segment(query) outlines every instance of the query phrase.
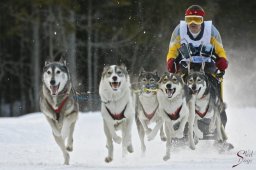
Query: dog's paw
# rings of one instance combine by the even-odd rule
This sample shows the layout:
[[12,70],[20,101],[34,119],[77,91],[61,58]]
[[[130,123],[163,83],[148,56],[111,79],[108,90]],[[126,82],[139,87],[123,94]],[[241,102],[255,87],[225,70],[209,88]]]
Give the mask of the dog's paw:
[[146,133],[147,135],[151,133],[152,131],[151,127],[150,129],[149,127],[146,131]]
[[209,133],[214,133],[215,129],[216,129],[214,125],[211,126],[210,124],[209,129]]
[[118,136],[114,137],[113,138],[114,142],[118,144],[120,144],[122,140],[122,138]]
[[127,147],[127,150],[129,153],[133,153],[134,151],[133,147],[134,146],[130,145]]
[[160,136],[161,140],[161,141],[165,142],[167,139],[167,137],[165,136]]
[[194,138],[194,142],[196,146],[199,142],[199,139],[196,135]]
[[106,163],[110,163],[113,159],[110,157],[106,157],[105,160]]
[[67,151],[72,152],[73,150],[73,146],[67,146],[66,149]]
[[52,129],[52,132],[54,136],[61,137],[62,136],[60,132],[57,130]]
[[150,141],[154,139],[155,138],[155,134],[151,132],[151,134],[150,132],[147,136],[148,141]]
[[69,165],[69,163],[70,157],[68,153],[67,152],[64,156],[64,165]]
[[194,131],[196,136],[200,139],[204,138],[203,137],[203,132],[200,130],[199,129],[195,129]]
[[191,150],[195,150],[195,144],[193,144],[189,146]]
[[141,152],[142,156],[144,156],[146,151],[146,147],[147,146],[143,145],[141,147]]
[[164,161],[166,161],[170,159],[170,156],[169,155],[165,155],[163,158]]
[[179,138],[179,139],[184,137],[184,135],[182,131],[178,130],[177,131],[176,130],[174,134],[175,138]]

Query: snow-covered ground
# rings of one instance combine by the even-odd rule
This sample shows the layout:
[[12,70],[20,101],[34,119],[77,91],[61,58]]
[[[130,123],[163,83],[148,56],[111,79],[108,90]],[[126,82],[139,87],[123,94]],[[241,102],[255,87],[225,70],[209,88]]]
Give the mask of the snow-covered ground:
[[[162,160],[165,150],[165,143],[161,142],[159,137],[150,142],[146,142],[147,148],[146,156],[141,157],[140,144],[136,128],[134,122],[133,131],[133,143],[135,151],[133,154],[129,154],[126,158],[121,158],[121,146],[114,143],[114,159],[112,163],[107,164],[103,161],[108,151],[105,147],[105,137],[103,131],[102,119],[100,113],[95,113],[81,114],[77,123],[74,136],[74,151],[70,154],[71,158],[69,166],[62,165],[63,161],[62,154],[54,140],[49,126],[45,119],[44,115],[40,113],[31,114],[17,118],[0,118],[0,170],[30,170],[49,169],[56,170],[61,169],[78,170],[95,169],[93,170],[104,169],[143,169],[147,170],[154,169],[182,169],[186,170],[197,169],[212,169],[216,170],[223,169],[256,169],[256,108],[229,108],[227,111],[228,115],[227,132],[229,136],[228,141],[234,144],[235,149],[225,153],[219,153],[212,145],[213,141],[200,141],[195,151],[191,150],[186,146],[172,149],[170,160],[166,162]],[[249,163],[244,162],[234,168],[231,166],[239,162],[238,151],[245,161],[249,161]],[[248,152],[253,151],[253,155],[242,155],[243,150]]]

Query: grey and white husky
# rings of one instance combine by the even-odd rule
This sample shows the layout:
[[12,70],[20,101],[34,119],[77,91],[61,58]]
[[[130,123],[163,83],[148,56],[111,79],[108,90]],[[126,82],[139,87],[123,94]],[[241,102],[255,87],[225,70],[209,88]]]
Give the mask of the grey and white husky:
[[[126,155],[127,151],[131,153],[133,152],[133,148],[131,139],[131,135],[132,125],[134,114],[134,107],[132,101],[130,86],[130,79],[126,68],[124,64],[118,65],[105,66],[102,75],[99,87],[99,92],[102,102],[101,107],[101,111],[103,119],[104,126],[104,130],[107,140],[107,144],[106,146],[108,150],[108,155],[105,159],[105,162],[111,162],[113,159],[113,141],[119,144],[122,142],[122,153],[124,157]],[[116,134],[117,129],[122,131],[122,138]]]
[[[192,72],[187,76],[186,81],[191,93],[191,98],[189,101],[190,116],[189,117],[189,141],[191,149],[195,149],[195,142],[197,143],[199,139],[203,138],[203,133],[198,127],[198,120],[204,119],[206,118],[210,120],[209,129],[209,133],[213,133],[216,130],[217,133],[216,140],[220,142],[224,142],[228,139],[221,121],[220,113],[222,113],[225,108],[225,104],[224,104],[222,99],[220,93],[214,85],[209,79],[210,77],[205,74],[204,72],[200,71]],[[193,134],[194,131],[194,136]]]
[[[173,74],[165,73],[161,78],[159,84],[159,89],[157,93],[157,97],[159,104],[159,115],[161,116],[162,120],[157,123],[155,127],[152,131],[148,136],[149,140],[153,139],[155,136],[157,132],[164,122],[165,128],[165,132],[167,137],[166,148],[166,153],[164,157],[163,158],[166,162],[170,157],[171,142],[173,138],[183,138],[184,136],[184,132],[185,126],[188,120],[189,112],[187,102],[187,96],[186,92],[187,92],[184,82],[179,74]],[[177,130],[173,127],[177,125],[175,124],[179,124],[179,126]]]
[[77,120],[79,107],[77,101],[74,100],[74,94],[72,89],[72,85],[70,77],[67,66],[65,61],[62,60],[58,62],[45,62],[45,65],[43,69],[42,84],[42,89],[40,99],[40,109],[44,114],[51,127],[53,135],[57,144],[58,144],[60,148],[63,153],[64,159],[64,164],[69,164],[69,159],[70,159],[68,151],[73,151],[73,134],[76,121]]
[[[158,82],[160,78],[156,70],[152,72],[148,72],[146,71],[142,68],[140,71],[138,79],[139,91],[140,89],[139,93],[136,93],[135,109],[136,113],[135,118],[139,136],[141,141],[141,149],[143,154],[146,150],[146,146],[144,140],[145,134],[148,134],[153,130],[147,126],[150,124],[158,121],[162,118],[160,116],[159,118],[158,110],[159,104],[157,98],[157,91]],[[160,132],[160,136],[162,141],[166,141],[166,138],[163,129],[163,127],[161,127]]]

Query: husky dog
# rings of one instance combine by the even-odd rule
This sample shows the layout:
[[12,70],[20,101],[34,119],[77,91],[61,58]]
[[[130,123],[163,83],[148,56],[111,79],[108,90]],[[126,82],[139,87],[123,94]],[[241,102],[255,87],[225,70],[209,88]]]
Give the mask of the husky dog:
[[[189,143],[191,149],[195,149],[195,142],[197,143],[199,139],[203,138],[203,133],[198,127],[198,120],[206,118],[210,119],[209,132],[212,133],[216,130],[217,134],[217,141],[221,142],[225,142],[227,138],[224,128],[221,121],[220,114],[225,109],[225,105],[222,100],[220,93],[217,89],[209,79],[210,77],[206,75],[203,71],[196,71],[198,72],[191,71],[191,73],[187,75],[186,81],[191,93],[191,98],[189,101],[190,116],[189,117]],[[194,136],[193,134],[194,131]]]
[[[159,113],[162,118],[162,121],[159,121],[155,127],[152,131],[148,136],[149,140],[153,139],[155,136],[157,132],[164,122],[165,126],[165,132],[167,137],[166,148],[166,154],[163,158],[163,160],[167,161],[170,157],[170,153],[171,145],[172,138],[183,138],[185,126],[188,120],[189,112],[187,104],[186,95],[185,85],[180,75],[176,74],[172,74],[166,73],[161,78],[159,84],[159,89],[157,93],[157,97],[159,104]],[[177,130],[173,129],[176,124],[180,124]]]
[[40,109],[44,114],[51,127],[52,131],[54,137],[56,142],[62,150],[64,158],[64,164],[69,164],[69,159],[70,159],[68,151],[73,151],[73,134],[75,125],[78,115],[78,111],[79,107],[77,101],[74,100],[74,93],[73,93],[71,81],[67,66],[66,67],[66,62],[62,60],[58,62],[46,62],[43,70],[42,85],[42,89],[40,99]]
[[[104,126],[104,130],[107,140],[107,144],[106,146],[108,150],[108,155],[105,159],[105,162],[111,162],[113,159],[113,141],[119,144],[122,142],[122,153],[124,157],[126,155],[127,151],[131,153],[133,152],[133,148],[131,140],[131,132],[132,124],[134,113],[134,107],[132,101],[130,86],[130,79],[126,68],[124,64],[118,65],[105,66],[102,75],[99,87],[99,92],[102,102],[101,107],[101,111],[103,119]],[[117,129],[122,131],[122,138],[116,134]]]
[[[146,71],[142,68],[139,75],[138,80],[138,81],[140,92],[139,94],[136,94],[136,104],[135,109],[136,113],[135,117],[138,131],[141,142],[141,149],[143,153],[145,153],[146,147],[144,141],[145,134],[149,134],[152,130],[148,126],[150,123],[159,121],[161,119],[157,113],[159,105],[157,98],[157,84],[160,78],[157,72],[158,71],[148,72]],[[162,141],[166,141],[166,139],[165,135],[163,131],[163,127],[161,127],[160,136]]]

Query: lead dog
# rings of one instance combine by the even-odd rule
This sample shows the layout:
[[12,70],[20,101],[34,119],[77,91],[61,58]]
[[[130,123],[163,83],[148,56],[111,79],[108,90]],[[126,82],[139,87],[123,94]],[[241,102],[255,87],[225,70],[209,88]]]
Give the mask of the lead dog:
[[[176,74],[169,74],[167,73],[161,77],[159,84],[159,89],[157,93],[157,97],[159,102],[159,113],[162,118],[162,120],[157,123],[155,127],[152,131],[148,136],[148,139],[151,140],[154,138],[157,132],[164,122],[165,125],[165,132],[167,137],[166,148],[166,153],[164,157],[163,158],[166,162],[170,157],[171,142],[173,138],[183,138],[185,126],[188,120],[189,112],[187,102],[187,93],[186,87],[180,75]],[[176,124],[180,124],[177,130],[173,129]]]
[[[161,118],[158,113],[157,114],[159,105],[157,98],[157,84],[160,79],[159,75],[158,75],[157,71],[149,72],[146,71],[142,68],[139,74],[138,81],[140,92],[136,94],[136,104],[135,109],[136,113],[135,118],[139,136],[141,141],[141,149],[144,154],[146,150],[146,146],[144,140],[145,134],[148,134],[153,130],[147,126],[149,125],[160,120]],[[166,141],[166,138],[163,129],[163,127],[161,127],[160,132],[160,137],[162,141]]]
[[[113,159],[113,141],[119,144],[122,142],[122,152],[124,157],[126,155],[127,151],[131,153],[133,152],[133,148],[131,138],[131,131],[134,113],[134,107],[132,101],[131,93],[130,88],[130,81],[128,73],[126,67],[123,65],[117,66],[119,65],[113,65],[111,66],[105,66],[102,75],[99,87],[99,92],[102,102],[101,107],[101,111],[103,119],[104,127],[104,131],[107,139],[107,143],[108,155],[105,159],[105,162],[111,162]],[[122,138],[117,135],[115,131],[120,130],[122,131]]]
[[42,85],[42,89],[40,97],[40,109],[44,114],[51,127],[54,138],[56,142],[59,146],[63,154],[64,158],[64,164],[69,164],[70,157],[68,151],[73,151],[73,134],[75,125],[78,115],[78,103],[74,99],[74,93],[73,93],[71,81],[67,66],[66,67],[66,62],[61,60],[60,62],[46,62],[43,70]]

